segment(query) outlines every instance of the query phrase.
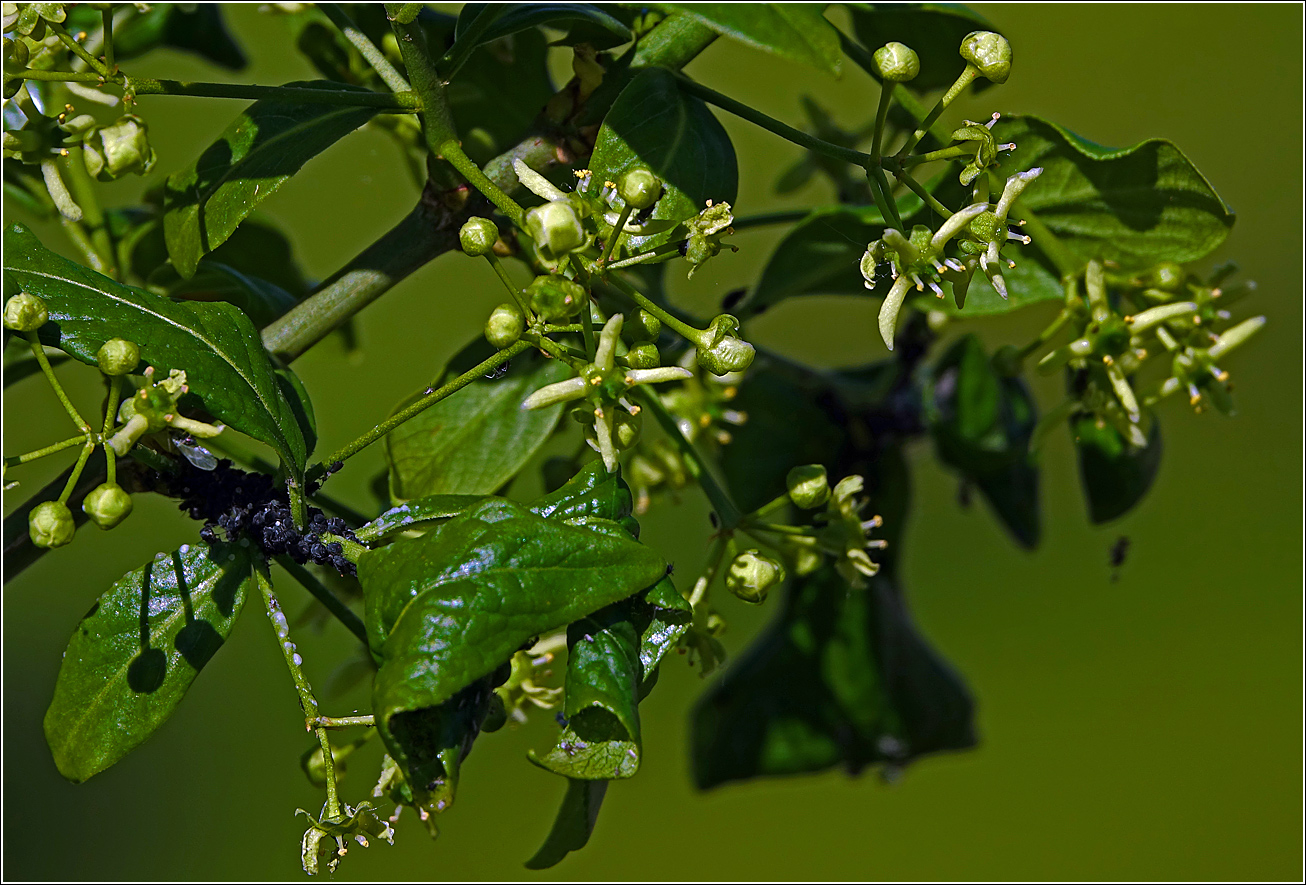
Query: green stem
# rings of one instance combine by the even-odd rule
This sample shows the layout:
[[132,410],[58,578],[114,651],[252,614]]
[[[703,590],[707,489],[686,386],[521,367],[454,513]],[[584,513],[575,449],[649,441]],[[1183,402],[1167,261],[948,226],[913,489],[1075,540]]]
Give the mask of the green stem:
[[290,639],[287,620],[275,595],[265,562],[255,566],[255,574],[264,602],[266,612],[277,636],[279,646],[299,697],[300,706],[305,716],[306,728],[314,730],[323,752],[327,798],[326,817],[330,819],[338,818],[341,814],[332,751],[325,727],[313,727],[319,716],[319,707],[311,687],[302,670],[300,660]]
[[71,72],[47,70],[36,70],[28,69],[16,75],[19,79],[52,82],[77,82],[98,85],[102,85],[106,82],[104,77],[95,72]]
[[904,225],[895,200],[882,168],[877,165],[866,167],[868,181],[872,183],[872,192],[882,216],[888,224],[892,223],[899,231],[903,230]]
[[965,89],[978,75],[978,70],[972,63],[967,63],[962,73],[921,122],[919,127],[911,134],[894,157],[900,162],[906,158],[925,135],[942,113]]
[[364,33],[360,31],[341,7],[334,3],[318,3],[318,7],[357,50],[392,91],[398,93],[411,91],[411,87],[406,80]]
[[909,168],[923,163],[944,160],[960,159],[973,154],[973,149],[966,145],[958,145],[904,158],[901,163],[901,168]]
[[278,556],[277,561],[290,575],[306,589],[335,617],[367,647],[368,641],[366,629],[361,618],[327,587],[323,584],[305,567],[295,562],[287,556]]
[[614,253],[618,242],[624,233],[624,228],[634,208],[628,204],[622,208],[618,220],[599,260],[598,264],[602,272],[606,271],[609,260]]
[[[678,252],[684,243],[684,240],[665,243],[649,251],[618,261],[606,266],[605,270],[609,271],[632,266],[648,262]],[[803,212],[804,216],[808,213]]]
[[[841,48],[846,55],[878,82],[882,83],[875,65],[872,53],[843,33],[840,33]],[[928,114],[925,108],[904,84],[893,84],[892,89],[894,98],[902,108],[918,122],[925,120]],[[950,131],[936,125],[927,127],[930,134],[941,144],[947,144],[950,140]]]
[[463,151],[460,144],[455,140],[449,140],[441,143],[434,152],[436,156],[447,161],[472,185],[492,203],[520,229],[524,229],[524,211],[520,205],[494,183]]
[[586,354],[578,354],[558,343],[542,335],[528,331],[523,334],[522,340],[542,351],[552,358],[566,363],[575,368],[580,368],[590,361]]
[[115,53],[113,39],[113,9],[103,9],[102,14],[102,24],[104,56],[106,68],[110,71],[115,70]]
[[34,355],[40,365],[42,371],[61,403],[79,431],[86,436],[90,436],[93,432],[91,427],[74,407],[55,375],[35,332],[31,331],[22,333],[28,341]]
[[6,469],[45,457],[86,441],[87,437],[83,433],[19,456],[5,457],[4,464]]
[[1056,267],[1063,280],[1077,276],[1082,272],[1085,263],[1081,260],[1032,212],[1018,200],[1013,208],[1012,213],[1023,222],[1024,230],[1031,238],[1033,242]]
[[122,76],[120,80],[124,91],[136,95],[175,95],[258,100],[273,99],[304,104],[323,104],[343,106],[376,108],[384,112],[409,113],[422,110],[421,100],[412,92],[390,94],[373,92],[248,84],[231,84],[152,79]]
[[326,543],[335,542],[341,544],[344,557],[356,565],[361,557],[368,552],[368,548],[348,538],[324,531],[321,536]]
[[954,213],[939,201],[923,186],[908,173],[904,171],[896,174],[898,181],[920,196],[926,205],[946,219]]
[[61,216],[62,226],[68,238],[77,248],[88,265],[98,273],[109,275],[109,267],[104,264],[103,260],[95,248],[81,223]]
[[694,446],[681,432],[675,418],[666,408],[656,394],[644,388],[637,388],[635,394],[652,413],[659,424],[677,446],[685,462],[690,475],[698,482],[717,514],[723,530],[733,530],[741,522],[743,515],[728,493],[717,481],[710,471],[707,463]]
[[315,719],[313,724],[317,727],[326,728],[343,728],[360,726],[375,727],[375,715],[368,714],[355,716],[337,717],[330,717],[320,716]]
[[85,165],[83,154],[85,149],[79,146],[70,149],[64,163],[66,177],[74,198],[82,210],[84,223],[92,245],[100,259],[101,265],[106,269],[101,272],[115,279],[119,278],[114,249],[96,193],[95,186]]
[[96,446],[92,438],[86,437],[82,451],[72,471],[58,500],[61,504],[66,504],[73,492],[79,478],[89,458]]
[[109,69],[103,62],[92,55],[58,23],[46,20],[46,28],[51,31],[79,58],[101,77],[109,77]]
[[515,284],[500,261],[493,253],[485,253],[485,258],[509,292],[514,301],[522,312],[528,326],[534,324],[534,315],[521,288]]
[[882,157],[882,141],[884,133],[884,126],[893,95],[893,86],[881,81],[880,86],[880,92],[872,136],[872,145],[870,155],[872,165],[878,165]]
[[326,473],[323,465],[329,465],[344,461],[383,437],[391,431],[438,402],[460,390],[529,348],[530,342],[520,340],[510,347],[497,352],[471,369],[440,387],[379,424],[325,459],[322,464],[316,465],[308,472],[308,479],[317,479]]
[[114,426],[118,409],[121,387],[119,378],[115,376],[106,376],[109,389],[102,434],[105,440],[103,444],[106,460],[107,482],[111,484],[116,484],[116,456],[107,439]]
[[865,167],[871,158],[865,153],[830,143],[788,125],[677,73],[677,80],[683,90],[809,150],[840,160]]
[[641,293],[630,284],[619,277],[614,276],[607,280],[639,306],[655,316],[666,326],[670,328],[697,346],[705,334],[703,330],[696,329],[680,320]]

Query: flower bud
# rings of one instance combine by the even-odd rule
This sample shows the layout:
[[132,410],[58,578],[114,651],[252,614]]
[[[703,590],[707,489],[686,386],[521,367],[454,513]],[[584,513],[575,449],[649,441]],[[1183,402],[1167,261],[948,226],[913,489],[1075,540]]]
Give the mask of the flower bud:
[[29,514],[29,534],[33,543],[38,547],[51,548],[63,546],[69,543],[73,538],[76,528],[71,512],[66,505],[58,501],[50,501],[39,504]]
[[646,168],[637,167],[628,170],[619,178],[617,190],[620,197],[635,210],[644,210],[653,206],[662,195],[662,183],[655,174]]
[[462,251],[471,256],[480,256],[490,254],[499,237],[498,227],[489,219],[482,217],[472,217],[462,227],[459,234]]
[[520,337],[525,327],[524,317],[520,309],[514,304],[504,303],[495,308],[485,324],[484,333],[486,340],[494,347],[501,350],[514,344]]
[[38,296],[22,292],[6,301],[4,316],[4,327],[21,332],[37,331],[48,319],[48,310],[43,299]]
[[138,346],[133,342],[120,338],[113,338],[105,342],[97,352],[97,360],[100,371],[109,376],[119,376],[129,374],[140,363],[140,354]]
[[790,470],[787,476],[787,487],[789,495],[794,504],[803,509],[813,509],[823,506],[831,496],[826,469],[820,464],[798,465]]
[[627,340],[635,342],[644,341],[656,341],[662,329],[662,324],[659,318],[653,314],[643,309],[639,309],[632,314],[628,315],[623,328]]
[[588,300],[584,287],[560,275],[537,276],[526,289],[531,306],[537,314],[547,322],[560,322],[570,318],[578,313]]
[[149,144],[146,123],[141,118],[129,114],[122,117],[114,123],[94,131],[86,137],[84,155],[87,171],[101,181],[110,181],[130,172],[143,175],[149,172],[156,160],[156,154]]
[[584,245],[587,238],[580,218],[574,207],[567,201],[555,200],[533,208],[526,213],[525,222],[527,231],[541,249],[553,256],[559,256],[570,252]]
[[730,592],[743,601],[759,605],[764,601],[770,589],[785,580],[785,570],[781,564],[754,549],[743,552],[732,561],[725,579],[726,585]]
[[964,60],[973,65],[984,77],[997,84],[1005,83],[1009,76],[1012,62],[1012,52],[1010,44],[1002,35],[988,31],[976,31],[970,33],[963,39],[960,49],[960,54]]
[[754,346],[734,335],[740,324],[735,317],[723,314],[716,317],[704,333],[697,346],[696,359],[699,366],[718,376],[745,370],[751,364],[755,355]]
[[890,42],[874,52],[875,67],[883,80],[893,83],[907,82],[912,80],[919,74],[920,66],[918,54],[907,46],[898,42]]
[[646,342],[631,347],[626,355],[625,362],[633,369],[649,369],[661,367],[661,359],[657,346],[650,342]]
[[1150,287],[1169,292],[1178,292],[1185,282],[1186,274],[1182,266],[1175,262],[1169,261],[1160,263],[1150,270],[1146,278],[1146,284]]
[[88,492],[83,501],[82,509],[99,528],[106,530],[114,528],[129,516],[133,508],[133,502],[131,496],[117,484],[105,483]]

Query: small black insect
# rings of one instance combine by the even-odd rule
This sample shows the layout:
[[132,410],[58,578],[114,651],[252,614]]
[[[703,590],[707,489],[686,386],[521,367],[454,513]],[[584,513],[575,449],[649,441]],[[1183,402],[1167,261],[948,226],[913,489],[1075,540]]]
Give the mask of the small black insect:
[[1125,562],[1128,554],[1131,542],[1129,536],[1120,535],[1110,549],[1110,566],[1112,570],[1112,583],[1118,582],[1121,568]]
[[504,377],[510,369],[511,361],[509,360],[498,366],[486,373],[484,377],[489,380],[498,380]]

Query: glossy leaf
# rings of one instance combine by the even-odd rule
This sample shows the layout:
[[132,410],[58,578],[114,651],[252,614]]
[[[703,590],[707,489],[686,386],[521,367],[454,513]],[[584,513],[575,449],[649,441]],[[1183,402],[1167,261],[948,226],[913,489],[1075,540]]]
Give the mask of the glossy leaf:
[[633,537],[638,537],[639,526],[632,516],[633,500],[629,488],[619,474],[608,473],[601,461],[592,461],[583,467],[560,488],[533,501],[528,508],[542,517],[578,524],[595,519],[611,521],[623,527]]
[[[547,440],[563,411],[562,404],[536,410],[523,410],[521,404],[532,391],[567,378],[571,371],[562,361],[550,360],[534,352],[515,358],[506,376],[497,380],[479,380],[439,402],[388,434],[384,443],[393,499],[400,501],[440,494],[481,495],[495,492],[514,477]],[[445,374],[444,382],[460,373],[461,360],[455,358],[455,365]],[[397,406],[396,412],[420,397],[420,393]]]
[[1176,145],[1164,139],[1148,139],[1129,148],[1114,149],[1095,144],[1055,124],[1032,116],[1003,117],[993,129],[998,142],[1016,142],[1017,150],[1001,155],[997,172],[1001,178],[1036,166],[1045,169],[1039,179],[1026,189],[1011,216],[1018,219],[1022,207],[1034,213],[1078,258],[1115,262],[1123,273],[1147,269],[1163,261],[1190,262],[1208,255],[1223,242],[1234,222],[1234,213]]
[[1133,448],[1115,428],[1104,422],[1100,425],[1093,416],[1079,416],[1071,419],[1071,428],[1079,463],[1081,480],[1092,522],[1099,524],[1116,519],[1135,507],[1151,488],[1160,465],[1162,450],[1159,422],[1152,415],[1147,447]]
[[200,398],[209,412],[228,425],[271,446],[293,469],[302,470],[308,452],[295,413],[283,394],[257,330],[239,309],[227,303],[179,303],[143,290],[125,286],[47,250],[28,229],[16,224],[4,230],[5,292],[21,290],[40,295],[47,303],[51,320],[41,330],[42,341],[89,365],[97,365],[96,352],[108,338],[124,337],[139,345],[142,359],[165,376],[171,368],[185,370],[190,392]]
[[304,441],[305,453],[306,458],[313,453],[318,437],[315,411],[307,390],[294,371],[288,368],[275,369],[278,386],[294,417]]
[[[545,25],[560,27],[564,24],[571,26],[582,24],[608,35],[611,42],[596,48],[607,48],[629,42],[633,37],[628,25],[594,4],[580,3],[512,3],[500,5],[497,17],[480,38],[479,43],[483,44],[527,29]],[[461,34],[469,22],[484,12],[491,5],[480,3],[469,3],[464,5],[459,15],[456,34]]]
[[266,326],[295,305],[296,299],[283,289],[266,280],[244,274],[232,267],[207,258],[201,261],[194,276],[179,283],[168,292],[171,298],[188,301],[223,301],[239,307],[257,327]]
[[[166,182],[164,228],[169,254],[177,271],[186,278],[194,274],[201,257],[215,249],[231,235],[243,219],[294,175],[306,162],[372,118],[377,109],[325,104],[304,104],[272,99],[257,101],[240,113],[219,139],[187,167],[170,175]],[[325,90],[362,91],[345,85],[321,80],[286,85]]]
[[[681,91],[673,74],[658,67],[639,72],[618,96],[600,128],[589,164],[596,182],[617,181],[627,169],[643,166],[655,172],[664,183],[664,191],[650,218],[678,222],[696,216],[708,202],[735,202],[738,180],[738,169],[734,149],[723,127],[702,101]],[[632,251],[650,248],[673,238],[675,230],[642,237],[629,237],[624,241]]]
[[[653,585],[665,574],[666,564],[656,553],[619,532],[599,532],[546,519],[503,499],[490,498],[417,539],[404,538],[360,558],[359,577],[364,589],[369,643],[380,664],[372,695],[378,727],[393,757],[406,772],[423,753],[419,744],[402,740],[413,718],[449,699],[458,690],[495,670],[525,643]],[[407,724],[396,730],[395,720]]]
[[78,783],[107,768],[149,737],[171,715],[198,674],[225,641],[252,585],[253,550],[241,544],[184,546],[171,554],[159,554],[151,563],[123,577],[101,596],[75,630],[60,668],[53,699],[44,721],[46,736],[61,774]]
[[458,515],[485,497],[481,495],[440,494],[413,499],[386,511],[354,533],[362,543],[368,544],[392,534]]
[[938,458],[959,472],[964,480],[976,484],[1018,542],[1029,549],[1037,546],[1040,536],[1037,468],[1028,461],[1029,444],[1037,418],[1034,402],[1022,380],[999,377],[979,340],[968,334],[949,349],[934,368],[926,408]]
[[528,869],[539,870],[554,866],[569,853],[583,848],[590,838],[607,789],[607,780],[577,780],[571,779],[561,807],[545,843],[525,865]]
[[842,54],[838,32],[824,17],[822,4],[775,3],[757,4],[709,3],[663,3],[654,5],[667,12],[676,12],[695,18],[722,36],[835,75],[841,71]]
[[912,625],[896,587],[883,575],[872,580],[866,590],[853,593],[831,568],[824,568],[790,589],[783,613],[698,702],[692,717],[692,760],[694,781],[702,790],[735,780],[821,771],[838,765],[854,773],[873,763],[898,768],[925,754],[974,746],[973,702],[957,675],[930,649]]
[[[905,85],[914,91],[927,92],[944,89],[952,85],[966,64],[958,52],[963,38],[974,30],[999,30],[981,16],[960,4],[940,3],[847,3],[857,41],[871,52],[893,41],[905,44],[917,53],[920,63],[920,74]],[[981,78],[973,89],[985,88],[990,82]]]

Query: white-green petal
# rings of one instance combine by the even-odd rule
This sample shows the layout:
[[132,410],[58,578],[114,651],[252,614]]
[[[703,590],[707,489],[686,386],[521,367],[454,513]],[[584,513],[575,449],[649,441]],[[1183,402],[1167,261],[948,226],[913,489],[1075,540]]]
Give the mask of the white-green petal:
[[542,175],[532,169],[518,157],[513,163],[514,170],[521,184],[541,198],[552,201],[566,198],[566,193],[557,188]]
[[909,278],[904,275],[897,278],[886,296],[878,316],[878,324],[881,335],[888,349],[893,350],[893,340],[897,317],[911,283]]
[[1162,322],[1181,317],[1197,312],[1199,306],[1193,302],[1179,302],[1171,304],[1161,305],[1143,311],[1133,316],[1130,325],[1131,331],[1135,333],[1145,331]]
[[995,213],[1000,219],[1005,220],[1012,205],[1026,187],[1042,173],[1043,169],[1039,167],[1035,167],[1025,172],[1017,173],[1007,179],[1003,192],[998,202]]
[[578,377],[573,377],[563,381],[548,385],[535,391],[522,402],[522,409],[539,409],[558,403],[579,399],[584,396],[587,386],[585,379]]
[[689,379],[693,376],[689,370],[679,367],[659,367],[647,369],[633,369],[627,372],[625,378],[627,383],[631,385],[658,383],[668,381]]
[[1217,359],[1244,343],[1266,324],[1266,318],[1262,315],[1244,321],[1221,334],[1218,340],[1209,348],[1208,353],[1212,359]]
[[615,356],[615,348],[625,318],[622,314],[614,314],[605,324],[601,332],[593,364],[603,371],[607,371],[613,368]]
[[931,245],[934,250],[940,249],[953,237],[960,233],[965,226],[977,216],[988,210],[988,203],[975,203],[963,208],[945,220],[931,240]]

